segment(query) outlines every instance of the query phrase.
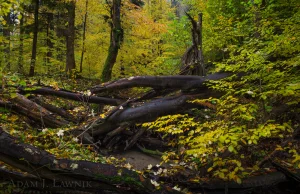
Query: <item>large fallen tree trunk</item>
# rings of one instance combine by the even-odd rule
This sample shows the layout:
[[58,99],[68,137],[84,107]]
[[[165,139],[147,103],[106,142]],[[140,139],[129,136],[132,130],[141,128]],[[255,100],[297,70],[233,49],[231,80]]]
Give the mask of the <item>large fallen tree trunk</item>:
[[[83,138],[85,143],[92,143],[100,140],[113,138],[112,132],[105,139],[104,135],[122,126],[129,126],[133,124],[152,121],[161,116],[181,113],[192,108],[206,108],[203,106],[187,102],[195,97],[206,98],[213,96],[220,95],[207,87],[206,84],[209,80],[217,80],[225,78],[233,73],[216,73],[204,77],[194,76],[138,76],[107,83],[100,86],[96,86],[89,90],[93,93],[100,93],[135,87],[150,87],[154,89],[143,96],[139,98],[134,98],[127,100],[116,99],[112,96],[111,98],[94,96],[89,93],[85,94],[63,90],[55,89],[43,86],[36,86],[32,88],[24,87],[18,88],[19,93],[17,98],[10,99],[11,107],[14,107],[14,111],[22,114],[26,114],[36,121],[40,122],[44,127],[61,127],[69,122],[56,116],[50,110],[69,120],[72,118],[71,122],[77,122],[63,110],[58,110],[54,107],[38,101],[43,107],[21,96],[20,94],[30,94],[49,95],[79,101],[85,104],[92,103],[104,104],[118,106],[113,110],[104,118],[95,117],[89,122],[84,121],[78,129],[73,130],[73,135]],[[17,108],[22,98],[22,107],[26,107],[25,110]],[[161,95],[165,96],[169,94],[169,96],[156,99],[152,99]],[[180,89],[181,92],[173,93]],[[40,109],[41,113],[36,112]]]
[[[154,187],[147,188],[148,184],[144,183],[146,179],[140,179],[140,176],[136,172],[123,168],[118,168],[111,165],[81,161],[75,161],[64,159],[58,159],[47,152],[30,145],[18,142],[16,139],[5,132],[0,128],[0,157],[2,161],[16,168],[33,175],[29,178],[37,178],[41,181],[48,181],[52,182],[54,187],[57,186],[61,189],[66,188],[62,185],[71,181],[76,182],[85,181],[86,187],[79,187],[86,191],[109,190],[120,191],[117,186],[127,187],[129,189],[137,193],[143,193],[151,191]],[[71,189],[73,187],[67,187],[67,189]]]
[[96,86],[91,89],[91,93],[98,93],[109,90],[123,89],[135,87],[150,87],[154,89],[179,89],[184,90],[195,89],[199,89],[208,88],[203,84],[210,80],[219,80],[227,77],[233,74],[231,73],[216,73],[204,77],[196,76],[183,76],[179,75],[175,76],[139,76],[121,79],[117,81],[109,82],[105,84]]
[[[107,133],[125,124],[129,125],[135,123],[147,122],[155,120],[157,117],[169,114],[177,114],[191,108],[204,108],[196,104],[189,103],[188,101],[199,95],[205,95],[201,97],[207,97],[215,95],[214,91],[210,90],[205,84],[210,80],[217,80],[225,78],[231,75],[231,73],[216,73],[204,77],[194,76],[138,76],[107,83],[100,86],[96,86],[91,89],[91,93],[98,93],[107,91],[125,89],[135,87],[150,87],[155,90],[166,91],[162,93],[166,95],[177,90],[182,90],[185,94],[179,94],[150,101],[144,101],[145,97],[130,99],[126,101],[124,100],[93,96],[86,95],[63,90],[57,90],[47,87],[40,87],[32,89],[20,88],[19,91],[22,94],[31,94],[50,95],[73,100],[80,101],[87,103],[97,103],[118,106],[105,118],[96,118],[87,124],[83,124],[83,126],[78,128],[74,134],[78,135],[87,132],[94,137]],[[200,94],[194,95],[187,95],[190,93],[195,93],[195,89]],[[148,99],[151,95],[153,97],[158,95],[160,93],[150,94],[148,95]],[[33,104],[33,102],[28,102],[28,104]],[[52,121],[56,122],[54,118]]]
[[193,96],[183,95],[178,95],[180,96],[168,97],[159,99],[144,103],[136,107],[134,105],[136,104],[128,104],[122,105],[118,107],[109,115],[105,119],[100,118],[92,122],[84,127],[84,130],[87,130],[91,135],[96,136],[101,134],[106,133],[114,129],[123,124],[129,124],[136,123],[149,122],[154,120],[160,116],[171,114],[176,114],[187,110],[191,108],[203,108],[203,106],[187,102],[189,100],[193,99]]

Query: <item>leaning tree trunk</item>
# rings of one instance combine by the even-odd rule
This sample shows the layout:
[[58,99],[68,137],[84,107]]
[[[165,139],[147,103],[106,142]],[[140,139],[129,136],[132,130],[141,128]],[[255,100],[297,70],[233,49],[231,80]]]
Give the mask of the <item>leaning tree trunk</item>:
[[38,24],[39,26],[38,21],[39,23],[38,18],[39,2],[39,0],[35,0],[35,4],[34,21],[34,33],[32,49],[32,53],[30,67],[29,76],[34,76],[35,72],[36,56],[37,50],[37,46],[38,30]]
[[75,1],[70,1],[67,6],[68,12],[68,28],[66,31],[66,46],[67,50],[66,63],[66,72],[69,73],[76,68],[75,63],[74,47],[75,33]]
[[110,44],[107,57],[105,62],[104,67],[101,78],[103,82],[109,81],[111,79],[112,69],[116,61],[119,49],[121,44],[123,40],[123,30],[121,24],[120,12],[121,6],[121,0],[113,0],[113,4],[111,10],[111,15],[112,21],[111,25]]
[[192,24],[192,37],[193,45],[188,48],[183,57],[181,63],[182,63],[182,67],[180,73],[182,75],[198,75],[203,76],[206,74],[205,71],[204,59],[203,55],[202,40],[202,13],[199,13],[198,18],[198,22],[197,22],[187,13],[186,13]]
[[85,50],[85,47],[86,33],[87,20],[88,14],[88,0],[86,0],[86,6],[84,19],[83,28],[83,35],[82,40],[83,38],[82,42],[83,40],[82,45],[81,58],[80,65],[80,73],[82,73],[83,67],[83,62]]

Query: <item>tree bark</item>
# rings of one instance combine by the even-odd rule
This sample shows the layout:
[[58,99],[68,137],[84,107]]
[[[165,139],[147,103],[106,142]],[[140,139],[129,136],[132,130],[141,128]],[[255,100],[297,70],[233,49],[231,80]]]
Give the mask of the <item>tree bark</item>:
[[4,25],[3,31],[3,35],[5,40],[4,41],[4,61],[5,65],[4,67],[8,70],[6,71],[10,71],[11,65],[10,47],[11,39],[11,28],[12,20],[10,14],[12,13],[10,12],[3,16],[6,23],[6,25]]
[[231,73],[217,73],[209,75],[205,77],[193,76],[186,76],[182,75],[172,76],[139,76],[121,79],[116,81],[106,83],[102,85],[95,86],[91,89],[92,93],[98,93],[113,90],[130,88],[135,87],[150,87],[154,89],[183,89],[181,90],[198,89],[207,88],[207,86],[202,85],[209,80],[217,80],[225,78],[231,75]]
[[198,18],[198,22],[197,22],[187,13],[186,13],[192,24],[192,42],[193,42],[191,47],[189,47],[182,58],[182,65],[180,73],[182,75],[194,75],[205,76],[206,74],[205,66],[204,61],[202,43],[202,18],[203,14],[199,12]]
[[142,103],[142,105],[138,105],[139,103],[135,104],[135,103],[122,105],[118,107],[110,114],[104,119],[100,118],[92,121],[87,125],[86,124],[81,127],[81,129],[86,131],[90,133],[94,138],[100,135],[105,134],[117,128],[122,125],[129,125],[133,123],[140,123],[153,121],[160,116],[172,114],[177,114],[185,111],[191,108],[204,108],[204,106],[192,103],[186,101],[194,99],[194,96],[182,95],[178,95],[180,96],[175,96],[162,98],[148,102]]
[[[137,193],[148,193],[155,188],[149,184],[150,181],[141,177],[135,172],[125,168],[115,167],[112,165],[82,161],[76,161],[65,159],[58,159],[49,153],[28,144],[21,143],[16,139],[8,134],[0,127],[0,160],[12,166],[28,173],[45,181],[55,182],[61,191],[64,190],[64,186],[59,187],[58,185],[68,181],[86,181],[86,187],[77,187],[83,191],[92,192],[109,190],[117,192],[122,192],[116,185],[122,185],[127,188],[132,192]],[[67,190],[72,189],[72,184],[70,187],[66,187]],[[52,188],[56,186],[52,184]]]
[[47,43],[46,41],[47,46],[46,63],[47,66],[50,65],[50,60],[53,56],[52,49],[53,51],[53,44],[51,40],[53,37],[52,38],[52,33],[54,29],[53,22],[53,13],[48,13],[47,16]]
[[78,118],[69,113],[65,110],[62,108],[57,107],[51,104],[49,104],[43,101],[42,99],[38,98],[34,98],[32,101],[36,103],[42,107],[56,114],[69,121],[74,123],[78,122]]
[[88,0],[86,0],[86,7],[84,19],[83,28],[82,47],[81,55],[80,68],[80,73],[82,73],[83,67],[83,63],[85,50],[85,46],[86,32],[87,21],[88,13]]
[[24,61],[24,55],[23,57],[24,53],[24,17],[25,17],[23,13],[21,13],[20,26],[20,33],[19,37],[20,36],[19,40],[20,42],[19,49],[18,66],[18,73],[24,73],[23,65]]
[[73,72],[76,68],[74,50],[75,32],[75,1],[71,0],[67,5],[68,15],[68,28],[66,31],[66,47],[67,51],[66,56],[66,72],[71,74],[75,72]]
[[53,128],[57,127],[61,127],[67,125],[68,123],[67,121],[58,117],[58,116],[47,110],[41,106],[29,100],[25,97],[19,94],[18,93],[16,97],[10,100],[11,104],[6,102],[7,103],[3,102],[0,98],[0,106],[4,107],[8,109],[12,109],[15,113],[21,114],[30,118],[36,122],[43,127],[53,127]]
[[34,19],[34,35],[32,45],[32,53],[30,67],[29,76],[34,76],[35,74],[35,67],[36,61],[37,47],[38,31],[39,21],[38,17],[39,5],[39,0],[35,0],[35,4]]
[[[260,194],[264,188],[268,190],[270,186],[274,187],[280,183],[290,181],[290,178],[284,173],[276,171],[270,173],[247,178],[240,184],[233,181],[224,181],[214,179],[195,183],[191,178],[179,171],[179,172],[163,179],[168,186],[161,185],[159,190],[155,190],[154,186],[150,182],[150,178],[144,178],[142,175],[128,169],[107,164],[95,163],[87,161],[76,161],[68,159],[59,159],[45,151],[28,144],[23,143],[7,133],[0,127],[0,160],[5,163],[26,173],[13,172],[0,167],[0,175],[7,175],[1,177],[0,180],[19,181],[24,184],[27,181],[34,181],[36,184],[32,187],[23,188],[28,191],[35,191],[40,189],[40,191],[66,192],[81,193],[79,192],[90,193],[94,193],[99,192],[104,193],[107,191],[118,193],[139,193],[144,194],[153,193],[180,193],[170,187],[177,185],[188,187],[190,191],[194,193],[203,192],[218,192],[223,191],[239,193],[243,193],[250,189],[255,193],[255,187]],[[85,187],[76,187],[75,191],[72,184],[67,186],[66,183],[75,182],[83,182],[87,183]],[[154,175],[151,175],[151,179],[158,180],[162,177]],[[297,171],[291,175],[298,177],[300,172],[298,169]],[[294,183],[294,188],[299,188],[299,184]],[[183,167],[183,171],[187,170]]]
[[42,87],[40,88],[28,90],[20,88],[20,93],[22,94],[26,94],[30,93],[35,94],[47,95],[61,97],[66,99],[70,99],[76,101],[84,102],[87,103],[91,103],[104,104],[116,106],[122,103],[122,100],[118,99],[113,99],[104,97],[90,96],[72,92],[64,90],[55,90],[49,87]]
[[120,13],[121,5],[121,0],[113,0],[113,4],[111,10],[111,17],[112,21],[110,25],[111,27],[110,40],[110,44],[107,57],[104,66],[101,78],[102,82],[106,82],[110,80],[111,78],[112,70],[117,58],[120,47],[123,40],[123,30],[121,24],[121,17]]

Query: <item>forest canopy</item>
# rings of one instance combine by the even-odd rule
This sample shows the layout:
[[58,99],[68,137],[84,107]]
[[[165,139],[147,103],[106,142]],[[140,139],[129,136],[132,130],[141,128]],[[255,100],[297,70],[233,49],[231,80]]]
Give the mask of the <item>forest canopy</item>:
[[[287,192],[296,193],[300,188],[300,105],[300,1],[294,0],[98,0],[0,0],[0,92],[0,193],[34,192],[123,193],[198,193],[202,192],[239,193],[278,193]],[[141,166],[135,166],[126,158],[118,157],[119,153],[137,150],[143,154],[158,158],[159,164],[145,163]]]

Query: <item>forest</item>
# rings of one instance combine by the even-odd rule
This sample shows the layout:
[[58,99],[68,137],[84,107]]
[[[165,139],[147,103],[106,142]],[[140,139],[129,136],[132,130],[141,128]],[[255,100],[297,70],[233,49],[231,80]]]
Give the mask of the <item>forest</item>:
[[0,194],[19,193],[105,193],[109,194],[120,193],[128,194],[163,193],[208,194],[247,193],[251,194],[270,193],[300,193],[300,0],[0,0]]

